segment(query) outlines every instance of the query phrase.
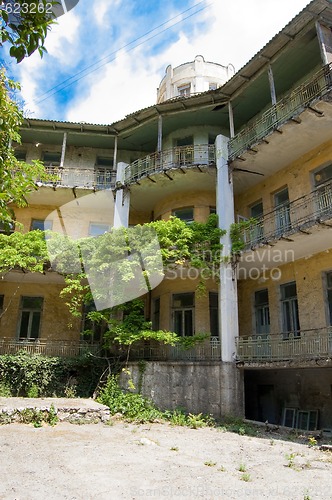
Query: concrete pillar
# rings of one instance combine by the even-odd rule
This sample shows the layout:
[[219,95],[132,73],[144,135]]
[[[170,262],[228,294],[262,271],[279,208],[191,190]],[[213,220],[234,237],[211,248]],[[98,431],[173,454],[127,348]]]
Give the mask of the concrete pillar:
[[67,133],[65,132],[63,136],[62,150],[61,152],[60,167],[62,168],[64,167],[64,163],[66,150],[67,137]]
[[277,101],[276,97],[276,93],[274,80],[273,71],[271,65],[269,65],[268,70],[268,76],[270,88],[271,99],[272,105],[275,105]]
[[220,324],[222,356],[222,361],[233,363],[236,351],[235,344],[235,339],[238,335],[238,314],[236,273],[232,271],[231,258],[230,226],[234,221],[234,210],[233,187],[232,176],[229,171],[228,164],[228,138],[220,135],[216,137],[217,182],[217,212],[219,219],[219,227],[227,231],[221,239],[223,246],[223,254],[224,260],[221,264],[220,273],[219,305],[220,307]]
[[129,190],[124,187],[125,174],[125,170],[128,165],[125,163],[121,162],[117,164],[117,168],[116,187],[117,187],[116,194],[115,206],[114,215],[114,227],[128,227],[129,221],[130,194]]
[[233,138],[235,134],[234,125],[234,118],[232,104],[230,100],[228,103],[229,125],[230,131],[230,137]]
[[162,136],[163,124],[162,115],[159,115],[158,118],[158,134],[157,147],[157,151],[160,153],[162,150]]

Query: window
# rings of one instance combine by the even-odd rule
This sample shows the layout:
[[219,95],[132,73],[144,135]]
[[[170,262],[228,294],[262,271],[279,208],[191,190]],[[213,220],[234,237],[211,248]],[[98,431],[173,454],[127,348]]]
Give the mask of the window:
[[332,164],[329,164],[314,173],[314,183],[316,190],[316,202],[317,216],[320,217],[331,214],[332,200],[331,182],[332,178]]
[[176,147],[193,146],[194,142],[193,141],[193,136],[186,136],[188,137],[180,138],[176,139]]
[[43,297],[36,297],[22,296],[21,299],[20,311],[19,324],[18,332],[19,340],[24,340],[33,341],[38,339],[40,331],[41,316],[42,312],[43,302]]
[[210,206],[209,209],[210,216],[211,214],[215,214],[217,213],[216,208],[217,207],[214,207]]
[[110,188],[115,185],[116,176],[116,172],[113,168],[113,157],[109,157],[97,156],[96,160],[95,173],[95,179],[96,187],[105,189]]
[[26,159],[26,151],[20,150],[15,150],[14,153],[15,158],[20,161],[24,161],[25,163]]
[[329,320],[329,324],[332,325],[332,272],[328,272],[326,275],[326,284],[327,298],[328,308]]
[[216,292],[210,292],[209,295],[209,303],[210,325],[210,330],[211,336],[219,337],[219,325],[218,304],[218,293]]
[[153,300],[153,313],[152,324],[153,330],[159,330],[160,328],[160,299],[159,297]]
[[182,208],[176,209],[172,211],[172,215],[178,218],[187,223],[190,223],[194,221],[194,208],[192,207],[186,207]]
[[217,83],[215,82],[210,82],[209,85],[209,90],[216,90],[217,88]]
[[287,187],[274,195],[274,199],[276,211],[275,221],[277,234],[282,235],[285,231],[289,230],[291,226],[290,215],[290,209],[288,189]]
[[255,292],[255,312],[256,334],[259,335],[266,335],[270,333],[270,320],[269,305],[268,290],[264,289]]
[[263,224],[262,220],[263,216],[263,204],[261,200],[250,207],[250,215],[251,217],[256,219],[257,221],[257,225],[254,225],[250,230],[250,238],[251,244],[256,245],[254,244],[260,243],[263,239]]
[[0,315],[2,314],[4,305],[4,295],[0,295]]
[[93,236],[94,237],[99,236],[104,234],[110,230],[110,225],[109,225],[105,223],[95,223],[91,222],[89,226],[89,236]]
[[51,220],[33,219],[31,221],[31,225],[30,230],[42,230],[40,231],[52,230],[52,227],[53,223]]
[[194,293],[184,293],[180,294],[174,294],[172,302],[173,314],[173,329],[176,334],[183,336],[192,336],[194,333]]
[[96,311],[96,308],[94,302],[89,303],[84,305],[83,309],[82,322],[82,338],[90,343],[99,343],[102,339],[105,332],[107,328],[106,322],[98,322],[91,319],[88,316],[89,313]]
[[190,96],[191,86],[191,84],[189,83],[182,85],[178,87],[177,88],[178,92],[178,96],[184,97],[189,96]]
[[319,187],[332,180],[332,163],[331,163],[315,172],[314,175],[314,183],[315,187]]
[[282,330],[284,334],[285,339],[289,338],[290,333],[296,336],[300,336],[300,327],[297,296],[296,283],[292,282],[280,286],[281,292],[282,321]]
[[61,153],[53,152],[44,152],[42,156],[42,159],[45,166],[48,167],[60,166],[61,158]]
[[10,217],[11,217],[13,222],[4,221],[0,221],[0,234],[4,234],[8,235],[13,233],[15,229],[15,221],[14,223],[15,218],[15,214],[13,210],[12,209],[8,209]]

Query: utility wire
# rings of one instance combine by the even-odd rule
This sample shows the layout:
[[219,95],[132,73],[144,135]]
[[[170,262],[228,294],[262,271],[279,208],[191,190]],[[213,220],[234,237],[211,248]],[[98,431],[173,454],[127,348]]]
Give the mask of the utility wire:
[[[116,59],[116,55],[120,50],[127,49],[123,52],[127,53],[134,49],[158,36],[179,24],[209,7],[211,3],[207,4],[194,12],[155,34],[147,38],[145,37],[162,27],[168,24],[173,20],[195,8],[207,0],[203,0],[163,23],[123,46],[100,59],[91,65],[81,70],[72,76],[61,82],[33,100],[38,104],[44,101],[82,79],[110,62],[114,61]],[[128,47],[143,38],[146,38],[142,41],[130,48]],[[101,64],[100,63],[106,59],[106,61]],[[114,56],[110,60],[110,56]],[[78,76],[79,78],[73,79]]]

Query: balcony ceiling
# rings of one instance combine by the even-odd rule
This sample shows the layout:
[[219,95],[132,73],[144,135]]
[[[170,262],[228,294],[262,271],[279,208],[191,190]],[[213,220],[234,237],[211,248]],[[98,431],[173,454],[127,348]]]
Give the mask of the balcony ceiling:
[[201,167],[201,171],[194,167],[194,168],[182,171],[178,169],[168,170],[167,173],[172,179],[161,173],[153,175],[154,183],[148,178],[144,178],[139,181],[140,185],[136,184],[130,186],[131,199],[130,197],[131,210],[148,211],[152,211],[157,203],[170,196],[175,197],[178,195],[180,197],[189,192],[208,191],[215,193],[216,179],[216,169],[213,167]]
[[[232,164],[234,171],[234,192],[238,194],[259,183],[264,181],[264,179],[274,174],[319,145],[331,139],[332,121],[332,103],[331,94],[324,100],[319,100],[312,107],[323,114],[316,113],[311,109],[306,109],[295,118],[301,122],[299,123],[291,119],[271,134],[265,137],[266,141],[253,146],[252,150],[247,151],[241,155],[241,159],[236,159]],[[236,170],[236,168],[262,174],[248,173]]]

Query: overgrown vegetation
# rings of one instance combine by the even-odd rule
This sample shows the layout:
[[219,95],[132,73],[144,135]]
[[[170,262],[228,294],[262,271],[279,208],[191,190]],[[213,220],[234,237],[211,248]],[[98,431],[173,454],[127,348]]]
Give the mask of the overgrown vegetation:
[[5,397],[15,396],[36,397],[67,397],[71,396],[84,397],[91,397],[93,393],[101,375],[105,368],[105,360],[96,359],[92,357],[80,358],[68,358],[50,357],[39,355],[32,355],[22,351],[14,355],[4,355],[0,356],[0,396]]
[[235,255],[240,254],[244,250],[245,246],[244,233],[249,230],[254,228],[258,224],[258,220],[254,218],[250,218],[250,219],[231,224],[230,229],[230,237],[232,245],[232,254]]

